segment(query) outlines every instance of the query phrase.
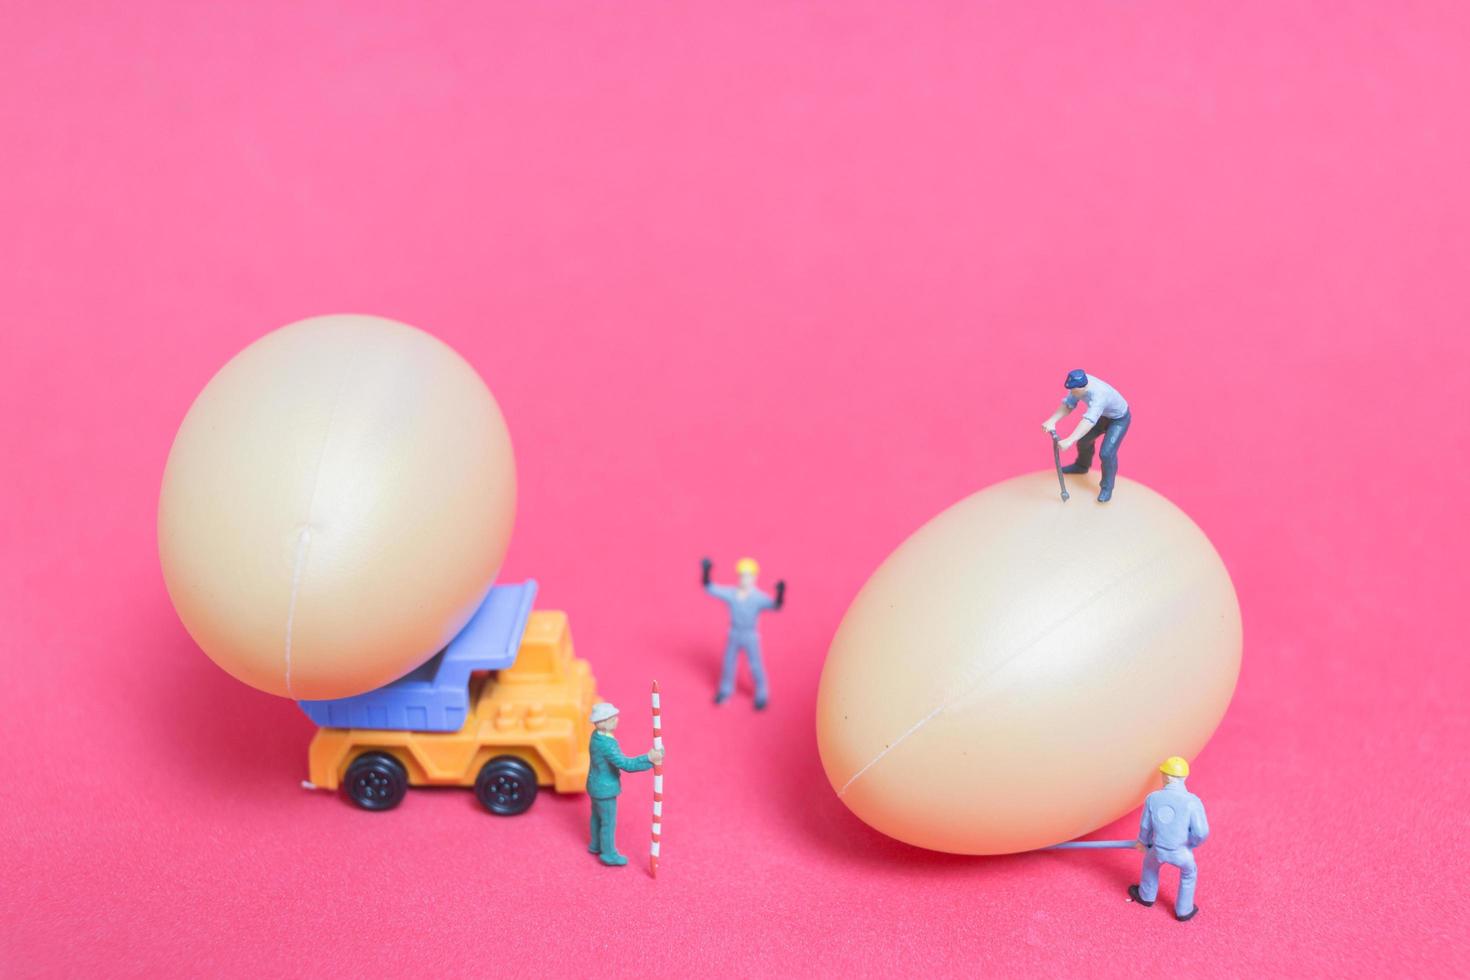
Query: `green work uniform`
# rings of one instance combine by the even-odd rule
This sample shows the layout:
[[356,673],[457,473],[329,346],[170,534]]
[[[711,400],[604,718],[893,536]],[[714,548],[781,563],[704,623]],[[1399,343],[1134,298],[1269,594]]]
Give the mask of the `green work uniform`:
[[647,754],[629,758],[623,755],[615,737],[599,731],[593,731],[589,746],[590,762],[586,788],[591,801],[591,817],[589,851],[599,854],[602,863],[615,866],[627,864],[627,859],[616,851],[615,838],[617,798],[621,790],[621,772],[636,772],[650,770],[653,765]]

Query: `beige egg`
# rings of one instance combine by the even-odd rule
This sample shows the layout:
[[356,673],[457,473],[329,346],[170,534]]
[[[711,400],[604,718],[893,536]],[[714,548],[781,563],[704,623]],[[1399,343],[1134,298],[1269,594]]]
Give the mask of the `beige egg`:
[[1043,847],[1088,833],[1129,812],[1158,784],[1157,766],[1169,755],[1194,756],[1214,732],[1232,696],[1239,670],[1242,636],[1238,602],[1226,568],[1205,535],[1178,507],[1140,483],[1120,478],[1110,504],[1097,504],[1081,479],[1071,479],[1072,500],[1062,503],[1053,471],[1007,480],[964,499],[925,524],[883,562],[854,600],[835,635],[821,678],[817,708],[818,747],[828,779],[844,803],[872,828],[913,845],[957,854],[999,854]]
[[159,506],[159,546],[165,582],[177,612],[194,640],[225,671],[260,690],[297,699],[325,699],[358,694],[394,680],[433,655],[465,624],[495,579],[509,542],[515,510],[515,470],[510,438],[498,405],[477,372],[451,348],[426,333],[395,321],[365,315],[331,315],[303,320],[268,334],[231,359],[204,388],[182,422],[166,464]]

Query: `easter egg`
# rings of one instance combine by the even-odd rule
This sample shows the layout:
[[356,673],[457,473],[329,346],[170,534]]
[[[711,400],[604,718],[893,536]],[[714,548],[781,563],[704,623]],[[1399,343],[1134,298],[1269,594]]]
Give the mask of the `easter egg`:
[[1041,472],[998,483],[955,504],[918,529],[881,564],[854,599],[835,635],[821,675],[816,716],[820,758],[831,785],[848,809],[879,832],[920,847],[961,854],[1000,854],[1043,847],[1088,833],[1126,814],[1159,784],[1158,765],[1169,756],[1194,757],[1216,729],[1232,696],[1239,670],[1242,636],[1236,593],[1220,557],[1197,525],[1165,497],[1134,481],[1119,478],[1111,503],[1097,504],[1074,477],[1070,502],[1060,501],[1054,472]]
[[225,671],[262,691],[297,699],[327,699],[355,695],[395,680],[433,655],[466,623],[495,580],[513,529],[516,481],[511,443],[501,411],[485,383],[463,358],[431,335],[392,320],[362,315],[330,315],[299,321],[262,337],[228,362],[200,392],[179,428],[164,470],[158,517],[158,541],[165,584],[177,612],[194,641]]

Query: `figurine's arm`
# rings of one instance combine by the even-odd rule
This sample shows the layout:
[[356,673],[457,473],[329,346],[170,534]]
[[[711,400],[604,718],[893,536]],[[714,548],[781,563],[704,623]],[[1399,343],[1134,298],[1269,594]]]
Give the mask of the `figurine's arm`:
[[608,761],[624,772],[636,772],[652,769],[653,763],[647,754],[631,757],[625,756],[615,741],[611,744],[604,747]]
[[1152,826],[1151,811],[1146,804],[1142,812],[1138,839],[1138,843],[1144,848],[1151,847],[1153,843],[1153,838],[1154,834]]
[[1192,808],[1188,830],[1188,847],[1193,848],[1205,842],[1209,835],[1209,828],[1203,804],[1199,804]]
[[1078,401],[1070,395],[1064,398],[1054,413],[1046,420],[1042,424],[1043,429],[1053,434],[1057,423],[1074,409]]
[[778,580],[775,585],[775,593],[774,602],[772,608],[776,611],[781,610],[784,604],[786,586],[784,580]]
[[711,561],[706,557],[702,562],[702,586],[708,594],[724,602],[728,605],[732,594],[734,590],[732,586],[723,586],[712,583],[710,574],[711,570]]
[[1059,441],[1059,448],[1063,450],[1068,449],[1094,427],[1096,420],[1088,421],[1085,417],[1074,429],[1071,435]]

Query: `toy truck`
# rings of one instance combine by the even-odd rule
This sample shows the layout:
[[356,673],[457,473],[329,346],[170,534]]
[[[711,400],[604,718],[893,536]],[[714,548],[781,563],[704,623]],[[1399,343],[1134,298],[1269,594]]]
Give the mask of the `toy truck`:
[[560,611],[532,611],[537,583],[528,583],[494,587],[464,629],[428,662],[397,681],[365,694],[337,700],[299,702],[303,710],[320,726],[309,747],[310,782],[317,788],[342,791],[357,806],[374,811],[392,809],[404,799],[408,786],[470,786],[491,814],[514,815],[529,809],[542,785],[563,793],[584,792],[589,763],[590,708],[596,700],[595,681],[587,662],[574,655],[567,617]]

